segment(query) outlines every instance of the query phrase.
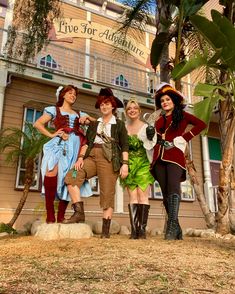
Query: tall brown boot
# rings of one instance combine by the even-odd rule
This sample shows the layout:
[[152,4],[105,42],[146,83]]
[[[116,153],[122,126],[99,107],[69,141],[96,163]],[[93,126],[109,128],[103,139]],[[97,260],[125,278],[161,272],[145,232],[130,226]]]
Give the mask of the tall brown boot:
[[139,239],[146,239],[146,229],[148,218],[149,213],[150,205],[144,204],[139,204]]
[[59,223],[63,222],[65,218],[64,217],[67,207],[69,203],[69,201],[63,200],[60,199],[59,202],[57,216],[57,223]]
[[109,233],[111,221],[112,220],[108,218],[108,219],[103,218],[102,231],[101,238],[110,238],[110,233]]
[[84,211],[83,202],[77,202],[73,204],[72,203],[73,210],[74,208],[74,212],[73,215],[68,219],[64,219],[66,220],[62,221],[63,224],[80,223],[85,221],[85,215]]
[[51,177],[45,176],[44,178],[45,196],[45,201],[46,211],[47,215],[46,220],[47,223],[54,223],[55,221],[55,217],[54,202],[57,190],[57,176]]

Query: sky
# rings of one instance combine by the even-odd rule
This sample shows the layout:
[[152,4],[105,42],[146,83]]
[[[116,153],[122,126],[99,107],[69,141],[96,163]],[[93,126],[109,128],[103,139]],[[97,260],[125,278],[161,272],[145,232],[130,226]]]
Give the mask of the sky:
[[[149,0],[149,4],[151,7],[151,13],[154,14],[155,14],[156,3],[155,5],[156,1],[154,0]],[[115,1],[122,3],[127,2],[131,3],[129,2],[135,2],[133,0],[131,1],[121,0],[117,0]]]

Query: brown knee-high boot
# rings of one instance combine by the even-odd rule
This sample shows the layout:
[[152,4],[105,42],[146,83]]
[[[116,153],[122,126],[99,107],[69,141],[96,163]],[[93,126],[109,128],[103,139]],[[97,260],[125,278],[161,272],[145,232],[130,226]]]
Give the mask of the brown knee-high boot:
[[83,202],[77,202],[73,204],[72,205],[72,206],[74,210],[74,212],[72,216],[68,219],[66,219],[63,221],[61,222],[64,224],[78,223],[86,221],[85,220],[85,216]]
[[103,218],[102,229],[102,230],[101,238],[110,238],[110,233],[109,233],[111,221],[112,220],[108,218],[108,219]]
[[63,222],[64,218],[65,219],[64,217],[67,207],[69,203],[69,201],[63,200],[60,199],[59,202],[57,216],[57,223],[59,223]]
[[45,176],[44,178],[45,196],[46,211],[47,215],[46,222],[49,223],[54,223],[55,221],[55,217],[54,202],[57,190],[57,176],[51,177]]

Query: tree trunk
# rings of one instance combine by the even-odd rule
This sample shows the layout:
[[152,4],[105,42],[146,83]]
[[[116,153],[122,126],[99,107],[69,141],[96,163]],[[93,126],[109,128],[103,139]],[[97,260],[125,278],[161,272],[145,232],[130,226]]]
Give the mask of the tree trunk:
[[25,203],[28,196],[29,190],[33,182],[34,160],[34,159],[29,158],[31,159],[27,159],[25,163],[26,170],[25,174],[25,178],[23,194],[20,200],[12,218],[8,224],[12,228],[14,224],[18,218],[23,208]]
[[13,227],[14,224],[18,218],[23,208],[27,198],[29,191],[30,186],[31,186],[32,182],[31,183],[25,184],[22,197],[21,196],[20,202],[19,202],[17,207],[12,218],[8,224],[11,227]]
[[191,183],[193,186],[195,193],[203,214],[204,215],[206,224],[208,228],[214,228],[215,226],[215,217],[213,213],[210,210],[207,203],[206,202],[204,194],[197,178],[196,170],[192,160],[190,159],[189,152],[188,148],[187,147],[185,156],[186,160],[186,165],[188,173],[189,174]]
[[160,81],[163,82],[169,83],[170,79],[170,72],[168,64],[169,62],[169,53],[168,44],[166,44],[165,43],[164,48],[161,58],[160,65]]
[[227,134],[223,146],[224,146],[222,162],[221,162],[219,178],[220,180],[218,191],[218,212],[216,216],[217,226],[216,231],[221,234],[226,234],[230,232],[228,214],[228,208],[229,204],[228,202],[230,197],[231,189],[231,184],[230,182],[232,170],[232,166],[234,150],[234,143],[235,121],[235,116],[230,119],[228,128],[227,129]]
[[[234,170],[233,168],[231,175],[231,191],[229,199],[229,221],[230,229],[233,234],[235,233],[235,181]],[[234,164],[233,165],[234,167]]]

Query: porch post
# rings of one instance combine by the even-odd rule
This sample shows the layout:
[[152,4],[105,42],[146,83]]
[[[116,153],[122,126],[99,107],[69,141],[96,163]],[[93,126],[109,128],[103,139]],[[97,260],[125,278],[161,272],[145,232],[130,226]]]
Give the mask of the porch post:
[[208,137],[206,136],[201,136],[202,142],[202,150],[203,162],[204,180],[204,191],[207,203],[208,203],[209,209],[213,212],[215,212],[215,205],[213,195],[213,191],[211,177],[210,165],[209,154],[208,141]]
[[3,110],[4,101],[5,95],[5,91],[7,83],[7,72],[6,68],[5,68],[3,63],[1,61],[0,66],[0,129],[2,128],[2,124]]
[[116,183],[116,187],[115,202],[115,212],[119,213],[123,213],[124,211],[124,195],[122,186],[120,185],[119,178]]

